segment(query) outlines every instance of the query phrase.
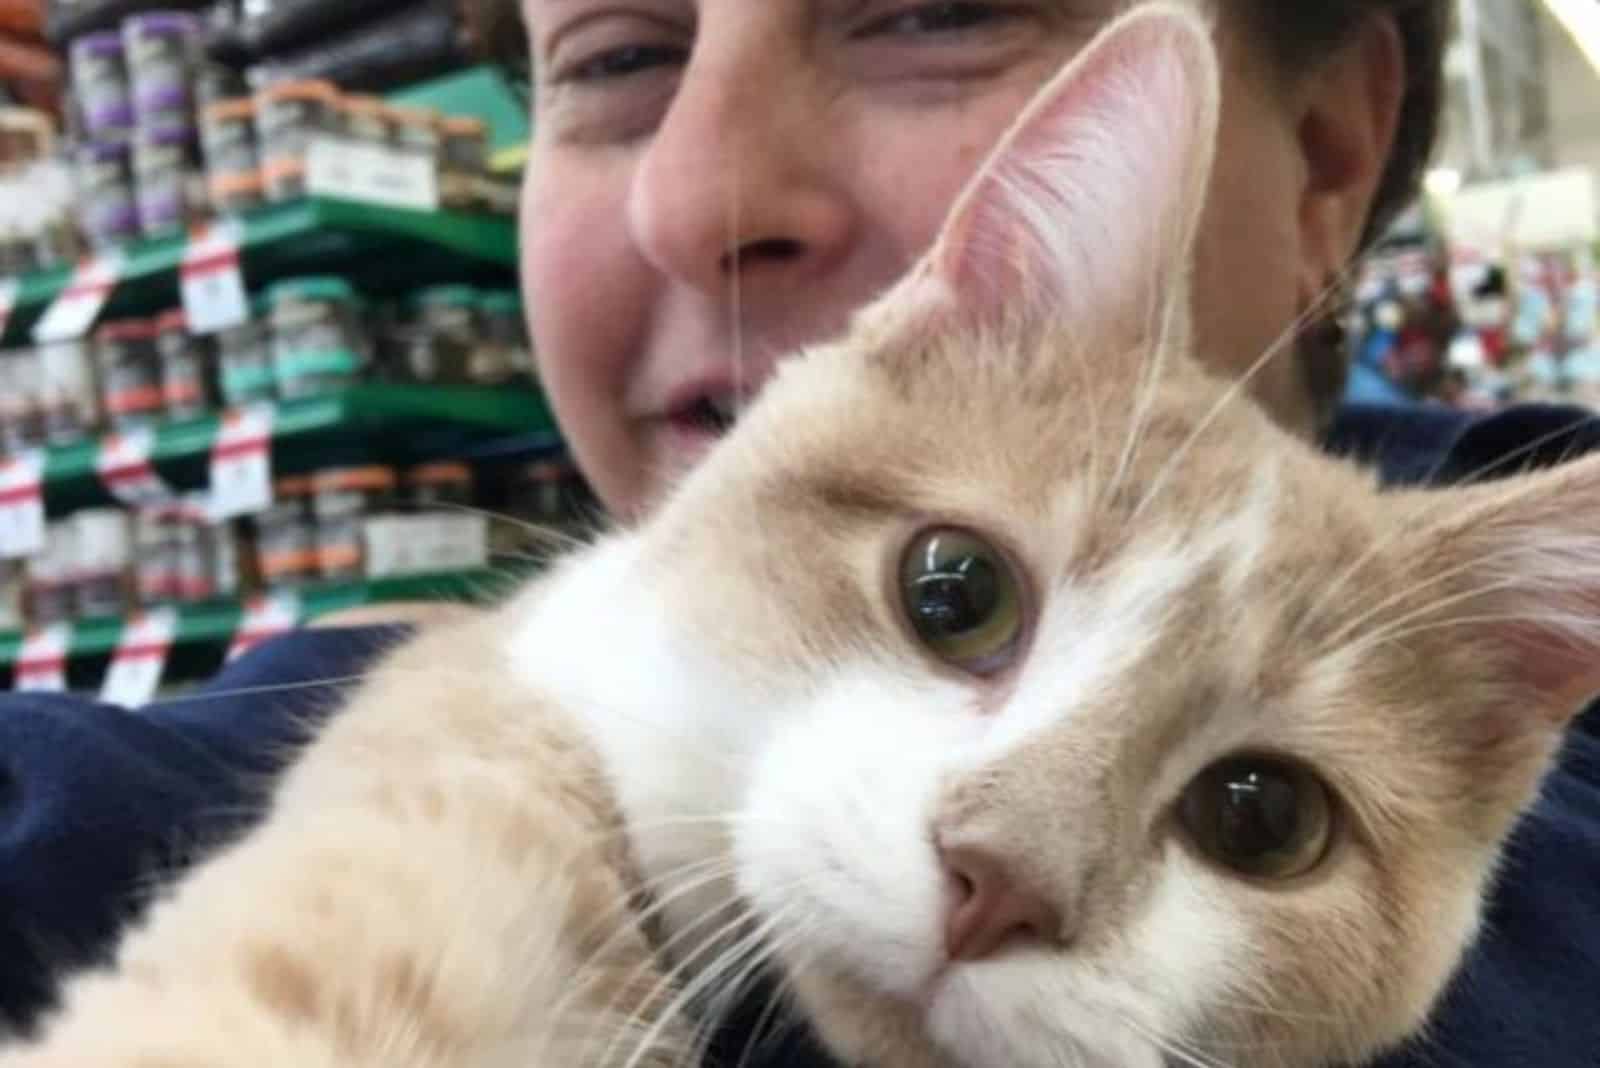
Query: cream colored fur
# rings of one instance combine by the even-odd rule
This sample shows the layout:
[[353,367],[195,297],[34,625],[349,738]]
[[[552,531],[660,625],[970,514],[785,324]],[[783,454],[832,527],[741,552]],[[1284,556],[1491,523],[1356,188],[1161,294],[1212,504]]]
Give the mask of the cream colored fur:
[[[1042,94],[965,196],[931,256],[842,339],[788,362],[738,428],[645,526],[606,538],[485,618],[440,626],[392,656],[285,780],[265,826],[194,871],[126,940],[113,968],[74,980],[42,1043],[0,1054],[0,1068],[631,1068],[692,1062],[701,1009],[766,964],[841,1060],[874,1068],[1154,1068],[1164,1061],[1270,1067],[1351,1063],[1418,1033],[1473,937],[1503,843],[1536,791],[1576,700],[1597,684],[1600,461],[1469,491],[1381,494],[1369,474],[1325,458],[1283,433],[1190,350],[1185,270],[1208,177],[1218,80],[1206,30],[1186,8],[1158,3],[1120,20]],[[1310,874],[1273,886],[1231,875],[1187,842],[1173,810],[1186,785],[1214,761],[1243,751],[1286,754],[1314,769],[1337,798],[1333,848]],[[990,679],[945,667],[910,637],[896,594],[897,563],[909,540],[928,524],[961,524],[1002,546],[1024,576],[1029,632],[1013,666]],[[1062,929],[981,961],[950,962],[942,941],[949,891],[934,842],[982,846],[1058,907]]]

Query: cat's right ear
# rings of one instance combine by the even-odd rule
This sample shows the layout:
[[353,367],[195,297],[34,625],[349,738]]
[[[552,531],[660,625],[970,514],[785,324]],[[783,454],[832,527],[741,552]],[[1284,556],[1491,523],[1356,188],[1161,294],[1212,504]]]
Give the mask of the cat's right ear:
[[945,226],[914,280],[937,295],[930,305],[974,328],[1041,320],[1070,323],[1075,333],[1093,344],[1132,342],[1157,330],[1168,338],[1188,315],[1187,281],[1195,238],[1212,170],[1221,82],[1209,28],[1196,10],[1173,2],[1140,6],[1103,30],[1080,55],[1037,94],[954,205]]

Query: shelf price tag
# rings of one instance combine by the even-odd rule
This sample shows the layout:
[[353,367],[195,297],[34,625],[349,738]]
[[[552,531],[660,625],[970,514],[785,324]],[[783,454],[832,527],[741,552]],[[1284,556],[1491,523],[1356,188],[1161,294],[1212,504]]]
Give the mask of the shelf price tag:
[[440,199],[437,166],[430,158],[389,148],[332,137],[318,137],[309,142],[307,156],[307,188],[314,195],[366,202],[415,211],[432,212],[440,210]]
[[177,633],[179,618],[176,609],[164,607],[155,609],[132,620],[125,626],[101,689],[101,702],[132,709],[148,705],[158,692]]
[[170,504],[178,499],[177,494],[158,475],[151,460],[155,443],[155,433],[147,428],[140,428],[120,434],[109,436],[102,440],[96,462],[97,471],[108,492],[121,503],[136,508],[151,508]]
[[218,437],[211,452],[209,514],[214,523],[263,511],[271,506],[273,499],[271,449],[275,411],[271,405],[258,405],[229,411],[222,416]]
[[227,655],[227,660],[231,662],[261,643],[293,629],[300,622],[301,608],[299,598],[291,592],[282,592],[259,597],[247,603],[238,628]]
[[15,667],[15,689],[20,692],[45,693],[64,693],[67,689],[66,671],[73,630],[70,624],[58,624],[28,634],[21,647]]
[[32,451],[7,460],[0,460],[0,559],[19,559],[35,555],[45,548],[46,527],[42,488],[44,462],[42,452]]
[[57,297],[34,327],[34,340],[41,344],[75,340],[85,336],[93,325],[120,280],[124,264],[124,256],[119,250],[106,250],[80,263],[65,288]]
[[195,334],[211,334],[243,324],[249,317],[249,305],[240,265],[240,233],[237,223],[224,219],[192,234],[180,267],[180,282],[182,299],[190,331]]

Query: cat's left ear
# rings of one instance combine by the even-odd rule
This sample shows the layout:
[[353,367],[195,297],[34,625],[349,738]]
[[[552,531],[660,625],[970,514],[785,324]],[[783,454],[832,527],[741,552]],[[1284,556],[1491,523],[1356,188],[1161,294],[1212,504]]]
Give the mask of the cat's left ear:
[[1196,232],[1210,179],[1218,121],[1220,77],[1209,28],[1194,8],[1173,2],[1141,5],[1103,30],[1078,57],[1038,93],[960,197],[920,272],[959,324],[976,328],[1041,320],[1069,323],[1077,336],[1093,344],[1136,343],[1157,330],[1168,338],[1188,315],[1187,283]]
[[1584,701],[1600,692],[1600,455],[1504,482],[1423,494],[1424,507],[1437,517],[1439,505],[1451,509],[1443,523],[1420,521],[1411,571],[1420,577],[1418,589],[1428,591],[1440,607],[1431,612],[1416,612],[1413,625],[1425,628],[1439,624],[1504,663],[1517,693],[1516,709],[1532,709],[1546,724],[1559,727],[1579,711]]

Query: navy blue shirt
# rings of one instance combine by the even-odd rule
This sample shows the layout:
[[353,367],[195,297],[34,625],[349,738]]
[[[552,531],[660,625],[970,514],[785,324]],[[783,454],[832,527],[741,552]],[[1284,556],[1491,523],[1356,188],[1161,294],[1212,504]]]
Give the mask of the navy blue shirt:
[[[248,828],[259,815],[276,774],[325,716],[335,713],[350,680],[404,632],[396,627],[297,632],[266,644],[232,664],[196,695],[131,714],[78,698],[0,695],[0,1036],[25,1029],[51,1001],[57,976],[109,953],[118,927],[140,909],[150,890],[211,846]],[[1576,722],[1542,798],[1517,831],[1481,937],[1436,1015],[1428,1042],[1385,1059],[1380,1068],[1421,1068],[1600,1065],[1600,711],[1593,707]],[[1371,461],[1395,484],[1447,484],[1545,466],[1600,446],[1600,421],[1572,408],[1527,406],[1475,420],[1447,412],[1350,407],[1329,435],[1329,449]],[[757,1043],[749,1063],[767,1068],[818,1068],[827,1063],[801,1029],[789,1026]],[[764,1018],[762,1000],[725,1026],[713,1054],[732,1065],[751,1043],[753,1023]]]

